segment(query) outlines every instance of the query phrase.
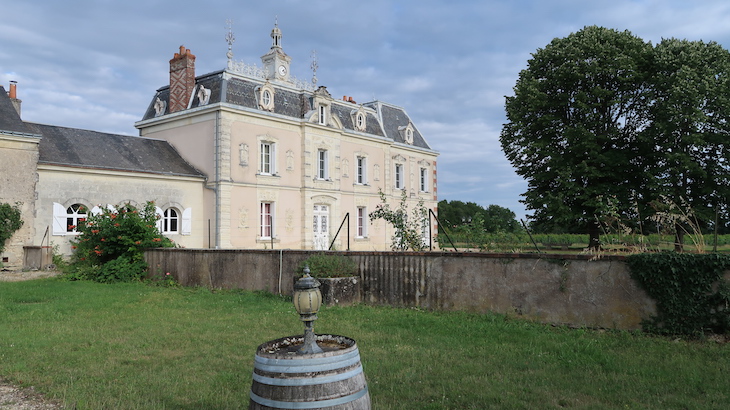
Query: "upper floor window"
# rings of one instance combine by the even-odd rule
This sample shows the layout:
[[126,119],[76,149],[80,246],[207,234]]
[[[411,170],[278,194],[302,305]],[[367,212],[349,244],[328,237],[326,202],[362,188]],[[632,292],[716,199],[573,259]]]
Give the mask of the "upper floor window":
[[275,143],[271,142],[263,141],[260,144],[260,173],[265,174],[272,175],[276,173],[275,164]]
[[428,192],[428,170],[429,169],[421,167],[423,168],[420,168],[420,191],[423,192]]
[[169,208],[164,211],[162,219],[162,233],[168,233],[170,234],[175,233],[179,233],[180,229],[180,215],[178,211],[174,208]]
[[403,164],[396,164],[395,167],[395,173],[394,177],[395,187],[397,189],[404,189],[404,183]]
[[359,155],[356,159],[356,184],[367,184],[367,180],[366,169],[367,169],[366,158]]
[[264,90],[263,93],[262,98],[262,102],[264,106],[269,106],[271,103],[271,92],[268,90]]
[[323,180],[328,179],[329,175],[328,174],[328,151],[323,149],[319,149],[317,155],[317,178]]

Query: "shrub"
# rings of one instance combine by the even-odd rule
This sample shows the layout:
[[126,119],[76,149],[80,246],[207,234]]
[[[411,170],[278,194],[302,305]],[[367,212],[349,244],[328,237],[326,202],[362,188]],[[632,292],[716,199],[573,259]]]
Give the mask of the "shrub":
[[628,256],[626,260],[630,269],[632,278],[638,281],[643,289],[656,301],[657,315],[642,324],[643,328],[651,333],[666,334],[679,334],[697,336],[707,331],[722,333],[730,331],[730,289],[722,274],[730,268],[730,256],[715,254],[693,254],[670,252],[662,253],[647,253]]
[[76,277],[105,283],[140,279],[145,275],[146,265],[143,259],[144,248],[163,247],[171,247],[175,244],[160,233],[157,227],[158,216],[155,212],[154,202],[147,202],[145,206],[139,210],[130,204],[126,204],[117,209],[105,209],[102,213],[90,216],[87,220],[80,221],[77,229],[81,234],[72,240],[72,244],[75,249],[74,257],[75,273]]
[[350,258],[340,255],[320,253],[309,257],[299,264],[298,272],[302,273],[305,266],[309,267],[311,276],[321,278],[348,277],[357,275],[357,266]]
[[4,251],[5,247],[5,243],[24,223],[21,218],[21,214],[18,203],[11,205],[7,203],[0,203],[0,252]]

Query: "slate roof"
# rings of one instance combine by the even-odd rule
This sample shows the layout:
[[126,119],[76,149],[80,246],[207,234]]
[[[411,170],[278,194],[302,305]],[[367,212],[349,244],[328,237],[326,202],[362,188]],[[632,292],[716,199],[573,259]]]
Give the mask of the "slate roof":
[[31,123],[25,123],[31,132],[42,135],[39,147],[39,163],[47,164],[124,171],[143,172],[169,175],[201,177],[205,176],[183,159],[180,155],[167,141],[56,126]]
[[4,131],[14,133],[31,134],[32,132],[21,119],[14,106],[7,92],[3,86],[0,86],[0,132]]
[[[259,110],[257,98],[257,89],[265,84],[264,80],[246,77],[221,71],[196,77],[196,85],[202,85],[206,88],[211,90],[209,105],[222,102],[248,109]],[[365,134],[387,138],[399,143],[405,143],[399,129],[412,123],[410,118],[404,109],[391,104],[377,101],[366,103],[361,105],[374,109],[375,113],[367,111]],[[304,90],[297,91],[287,87],[281,87],[275,82],[270,82],[271,86],[275,88],[274,99],[274,113],[297,119],[303,119],[307,114],[311,114],[313,107],[313,92]],[[359,104],[334,99],[330,106],[331,115],[336,116],[346,130],[354,131],[355,127],[352,119],[352,111],[360,108]],[[169,85],[158,89],[142,119],[143,121],[155,118],[154,103],[158,97],[169,105]],[[432,149],[413,123],[414,131],[413,146],[426,149]],[[195,95],[190,107],[196,108],[200,105]],[[165,113],[169,113],[168,108]]]

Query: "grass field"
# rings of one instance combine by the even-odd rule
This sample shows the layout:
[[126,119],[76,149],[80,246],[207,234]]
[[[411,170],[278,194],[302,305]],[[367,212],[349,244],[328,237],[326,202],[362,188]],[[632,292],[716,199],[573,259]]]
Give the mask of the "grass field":
[[[381,307],[358,306],[349,308],[329,307],[322,311],[315,330],[319,333],[343,334],[357,340],[375,409],[526,409],[545,408],[730,409],[730,346],[707,341],[679,341],[626,332],[571,329],[541,325],[499,315],[437,312]],[[76,409],[247,409],[256,346],[268,340],[299,333],[302,327],[291,303],[283,297],[260,293],[153,287],[139,283],[110,285],[47,279],[22,282],[0,282],[0,376],[18,384],[30,385]]]

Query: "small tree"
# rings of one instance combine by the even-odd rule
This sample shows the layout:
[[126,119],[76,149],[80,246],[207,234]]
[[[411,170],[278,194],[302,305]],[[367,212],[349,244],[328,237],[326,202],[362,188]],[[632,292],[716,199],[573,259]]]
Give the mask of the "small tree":
[[81,277],[101,282],[112,282],[139,279],[145,274],[146,264],[143,259],[143,252],[145,248],[163,247],[172,247],[175,243],[162,235],[157,227],[158,216],[153,202],[148,202],[140,211],[130,204],[123,205],[118,210],[106,209],[101,213],[80,221],[77,230],[81,234],[72,240],[72,244],[75,251],[75,263],[86,268]]
[[16,203],[14,206],[7,203],[0,203],[0,252],[3,252],[5,248],[5,243],[24,223],[21,217],[21,213],[19,207],[20,203]]
[[426,248],[426,244],[424,240],[424,228],[427,229],[428,219],[428,211],[425,207],[422,199],[419,200],[412,210],[409,211],[407,203],[407,195],[405,190],[402,191],[399,206],[395,209],[391,208],[383,191],[379,189],[379,193],[382,203],[377,205],[375,210],[369,214],[369,219],[373,221],[378,219],[382,219],[393,226],[395,231],[391,239],[391,249],[402,251],[410,250],[417,251],[422,251]]

